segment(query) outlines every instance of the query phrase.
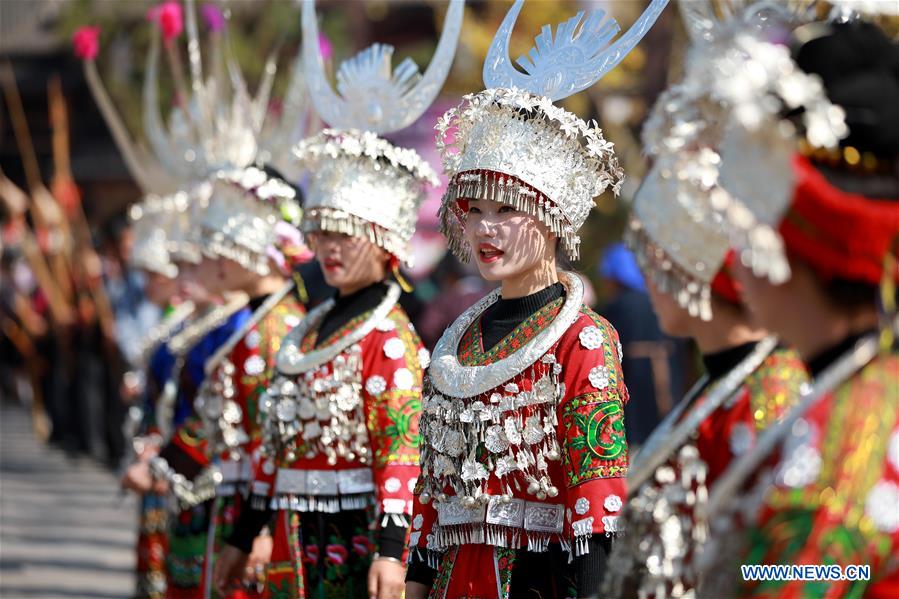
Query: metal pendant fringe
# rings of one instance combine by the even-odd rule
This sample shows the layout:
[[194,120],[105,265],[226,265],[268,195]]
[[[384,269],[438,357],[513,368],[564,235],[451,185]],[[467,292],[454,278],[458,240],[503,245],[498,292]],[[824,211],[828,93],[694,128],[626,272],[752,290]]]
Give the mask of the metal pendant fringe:
[[711,285],[707,282],[701,281],[674,263],[666,252],[652,241],[636,220],[632,220],[624,235],[626,243],[633,251],[641,270],[648,275],[659,290],[673,297],[681,307],[687,310],[690,315],[708,321],[712,319],[711,296]]
[[270,508],[278,510],[288,510],[298,512],[338,513],[344,511],[365,509],[374,504],[374,495],[370,493],[348,495],[330,496],[293,495],[293,494],[282,495],[271,499]]
[[269,258],[267,254],[254,251],[226,237],[217,235],[214,239],[208,239],[205,244],[204,253],[211,254],[216,257],[221,257],[238,263],[244,268],[261,276],[267,276],[270,272]]
[[407,243],[397,234],[369,221],[343,211],[323,208],[310,208],[305,211],[302,224],[302,229],[304,233],[323,231],[339,233],[365,239],[383,249],[394,256],[402,257],[407,255]]
[[449,184],[442,200],[439,215],[441,223],[441,232],[448,238],[451,251],[461,260],[468,262],[470,250],[462,235],[461,222],[449,223],[450,211],[459,222],[461,216],[455,209],[457,200],[462,199],[488,200],[509,205],[538,219],[556,236],[560,239],[560,245],[570,260],[578,260],[579,254],[580,238],[563,213],[549,198],[511,175],[490,171],[470,171],[457,174]]

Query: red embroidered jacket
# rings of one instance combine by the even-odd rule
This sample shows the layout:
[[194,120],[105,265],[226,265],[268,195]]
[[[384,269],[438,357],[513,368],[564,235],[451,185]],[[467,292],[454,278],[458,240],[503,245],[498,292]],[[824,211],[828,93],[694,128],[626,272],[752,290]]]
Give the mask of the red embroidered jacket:
[[[586,550],[586,540],[594,533],[614,534],[625,491],[628,458],[623,416],[628,394],[622,377],[618,336],[612,325],[583,305],[575,320],[543,357],[505,383],[476,397],[461,400],[443,396],[432,387],[426,392],[422,423],[423,469],[417,492],[410,544],[437,552],[458,547],[457,559],[462,560],[467,548],[482,544],[545,551],[549,543],[558,543],[577,554]],[[510,357],[550,324],[562,309],[564,297],[545,306],[489,351],[483,351],[479,320],[473,322],[458,345],[458,360],[462,366],[482,366]]]
[[825,396],[794,426],[774,471],[774,487],[764,500],[757,529],[750,537],[752,544],[743,562],[759,564],[834,565],[870,565],[870,580],[770,581],[747,584],[740,592],[740,596],[765,597],[896,597],[899,593],[899,462],[899,355],[894,354],[879,357],[833,392]]
[[[374,499],[379,512],[386,514],[411,514],[412,488],[419,473],[418,424],[421,407],[422,365],[427,363],[429,357],[405,312],[397,304],[373,330],[322,365],[295,376],[277,378],[268,393],[273,396],[267,424],[282,439],[275,443],[266,442],[268,456],[262,460],[254,473],[252,492],[256,498],[269,497],[274,508],[302,511],[332,511],[363,508]],[[317,330],[310,330],[299,344],[304,353],[334,345],[351,333],[373,314],[369,311],[349,322],[317,347]]]

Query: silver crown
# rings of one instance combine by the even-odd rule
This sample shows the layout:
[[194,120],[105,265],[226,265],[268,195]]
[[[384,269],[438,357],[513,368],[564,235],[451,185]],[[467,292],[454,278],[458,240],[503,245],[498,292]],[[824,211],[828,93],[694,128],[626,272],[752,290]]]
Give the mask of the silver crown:
[[134,237],[134,242],[130,257],[130,261],[133,266],[171,278],[177,277],[178,269],[170,257],[167,232],[170,228],[175,214],[175,199],[171,196],[146,195],[142,201],[132,206],[129,211],[129,217]]
[[[649,153],[675,154],[691,148],[710,148],[720,156],[714,171],[717,193],[682,195],[678,198],[697,220],[704,219],[722,223],[742,262],[777,284],[791,276],[782,241],[775,228],[790,203],[794,184],[791,164],[800,138],[813,148],[832,148],[848,133],[842,109],[829,102],[819,77],[805,73],[794,63],[786,46],[767,41],[769,30],[782,29],[780,36],[809,21],[813,15],[803,8],[809,3],[797,2],[781,8],[769,2],[743,2],[742,11],[713,28],[706,28],[689,52],[684,77],[675,94],[662,99],[647,124],[645,139]],[[703,4],[688,2],[680,5],[694,9]],[[799,116],[785,119],[786,114]]]
[[302,12],[304,59],[306,63],[309,90],[318,114],[333,128],[297,144],[294,154],[300,165],[312,172],[307,193],[303,222],[303,231],[325,230],[362,237],[381,247],[408,265],[412,263],[410,244],[417,220],[418,210],[428,187],[439,183],[435,172],[414,150],[399,148],[377,136],[407,127],[425,112],[441,89],[452,63],[462,23],[464,0],[451,0],[437,49],[426,72],[421,76],[416,65],[408,58],[391,70],[393,50],[391,46],[376,44],[341,64],[337,74],[337,94],[327,80],[318,44],[319,34],[313,0],[304,0]]
[[[818,144],[829,145],[839,140],[841,117],[821,102],[820,84],[794,67],[786,48],[762,41],[773,30],[787,31],[809,19],[808,2],[776,4],[769,1],[735,0],[719,4],[698,0],[679,4],[694,45],[688,50],[684,79],[664,92],[654,106],[643,130],[644,149],[655,162],[634,200],[628,238],[642,266],[655,284],[678,300],[681,306],[705,320],[711,317],[710,284],[737,238],[752,239],[754,246],[768,257],[782,255],[782,243],[773,229],[793,188],[790,163],[794,145],[776,128],[758,129],[769,113],[805,107],[806,129]],[[773,280],[783,280],[789,272],[785,262],[764,261]],[[757,209],[754,215],[735,197],[754,197]],[[714,6],[724,10],[724,16],[718,16]]]
[[277,245],[277,223],[284,220],[294,225],[299,224],[301,210],[297,201],[296,190],[278,177],[270,176],[263,170],[253,167],[220,171],[213,179],[210,205],[199,217],[201,245],[205,254],[227,258],[262,276],[271,273],[269,249]]
[[438,178],[432,168],[413,150],[396,147],[371,132],[327,129],[318,135],[300,143],[294,152],[301,165],[314,174],[307,189],[302,228],[305,232],[323,230],[362,237],[381,247],[408,265],[412,265],[410,242],[414,232],[420,204],[424,200],[428,186],[437,186]]
[[517,59],[524,72],[514,69],[508,57],[509,38],[524,1],[517,0],[505,17],[488,52],[483,73],[486,91],[466,96],[459,106],[447,112],[437,124],[437,142],[450,183],[441,208],[442,227],[456,256],[467,261],[470,251],[462,236],[463,215],[455,202],[460,198],[494,200],[509,203],[536,216],[560,238],[562,248],[572,260],[578,258],[580,238],[577,233],[592,208],[594,198],[610,186],[617,195],[623,176],[611,146],[595,123],[587,123],[552,103],[589,87],[620,62],[640,40],[666,6],[668,0],[653,0],[632,27],[612,43],[620,28],[614,19],[607,19],[604,10],[593,11],[585,20],[583,11],[557,27],[554,39],[549,25],[544,26],[528,56]]

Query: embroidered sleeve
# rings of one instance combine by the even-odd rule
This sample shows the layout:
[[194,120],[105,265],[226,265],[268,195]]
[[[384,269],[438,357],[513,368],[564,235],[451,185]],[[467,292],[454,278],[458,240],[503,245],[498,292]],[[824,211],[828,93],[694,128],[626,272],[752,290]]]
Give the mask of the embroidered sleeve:
[[408,321],[393,313],[377,331],[370,333],[367,341],[371,344],[366,352],[363,367],[363,397],[367,426],[371,440],[372,462],[377,498],[381,511],[386,514],[411,514],[412,492],[419,472],[418,431],[422,388],[421,343]]
[[[409,537],[410,559],[414,555],[423,560],[432,562],[433,556],[425,550],[429,547],[428,539],[432,534],[434,526],[437,522],[437,513],[432,502],[424,503],[421,499],[422,484],[419,482],[414,488],[412,518]],[[434,568],[437,564],[430,563]],[[414,547],[418,551],[411,551]]]
[[622,374],[617,334],[610,324],[589,311],[574,326],[572,332],[563,337],[558,352],[566,388],[566,397],[560,405],[559,436],[561,441],[563,473],[567,489],[566,507],[577,553],[586,551],[586,541],[594,533],[618,533],[617,518],[626,494],[625,480],[628,460],[624,415],[624,406],[628,397]]

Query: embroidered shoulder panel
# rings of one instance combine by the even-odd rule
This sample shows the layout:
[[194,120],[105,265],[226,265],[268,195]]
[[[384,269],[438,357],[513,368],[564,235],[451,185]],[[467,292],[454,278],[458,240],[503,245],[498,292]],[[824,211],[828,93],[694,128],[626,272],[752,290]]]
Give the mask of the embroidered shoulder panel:
[[750,407],[753,421],[757,430],[766,428],[776,421],[798,401],[802,385],[808,382],[809,378],[806,368],[797,352],[791,349],[779,348],[774,350],[752,374],[746,379],[745,384],[749,394]]
[[[370,310],[351,319],[328,337],[324,342],[317,347],[321,348],[331,346],[348,335],[355,329],[363,323],[366,322],[374,310]],[[306,352],[310,352],[315,349],[318,338],[318,329],[309,331],[300,344],[301,351]]]

